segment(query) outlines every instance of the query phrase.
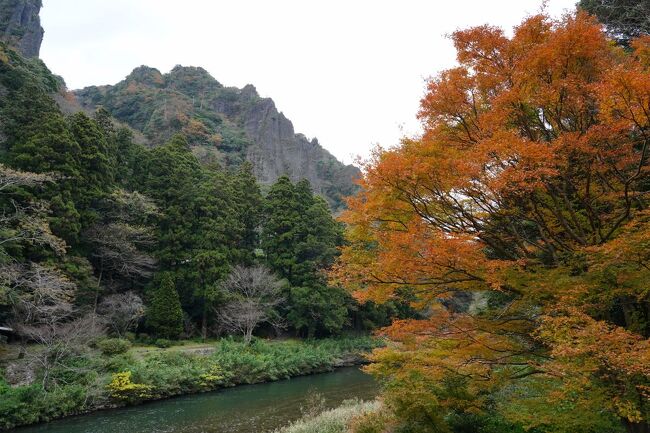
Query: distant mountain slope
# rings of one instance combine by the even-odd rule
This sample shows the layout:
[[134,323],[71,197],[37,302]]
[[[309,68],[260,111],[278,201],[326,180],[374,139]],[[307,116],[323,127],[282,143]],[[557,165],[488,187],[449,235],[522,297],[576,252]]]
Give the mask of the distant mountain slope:
[[163,143],[176,133],[182,133],[187,136],[197,155],[206,162],[217,161],[227,166],[235,166],[246,160],[253,162],[257,179],[264,184],[269,184],[285,173],[295,180],[305,178],[309,180],[315,192],[325,197],[334,210],[343,207],[342,197],[353,194],[356,188],[353,181],[360,173],[353,165],[344,165],[319,145],[316,139],[308,140],[303,134],[296,134],[291,121],[278,111],[272,99],[260,97],[252,84],[243,88],[225,87],[201,68],[177,66],[167,74],[162,74],[156,69],[141,65],[115,86],[94,86],[75,91],[78,101],[87,109],[102,105],[116,118],[144,134],[154,146]]

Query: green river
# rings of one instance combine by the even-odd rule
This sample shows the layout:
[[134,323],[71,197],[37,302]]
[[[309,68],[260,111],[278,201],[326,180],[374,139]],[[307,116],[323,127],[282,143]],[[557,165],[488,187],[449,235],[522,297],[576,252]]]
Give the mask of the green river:
[[256,385],[248,385],[207,393],[179,397],[126,408],[102,411],[28,427],[12,430],[16,433],[263,433],[285,425],[301,417],[301,408],[316,395],[323,396],[327,408],[336,407],[344,400],[354,398],[368,400],[376,396],[378,390],[372,379],[355,368],[344,368],[333,372]]

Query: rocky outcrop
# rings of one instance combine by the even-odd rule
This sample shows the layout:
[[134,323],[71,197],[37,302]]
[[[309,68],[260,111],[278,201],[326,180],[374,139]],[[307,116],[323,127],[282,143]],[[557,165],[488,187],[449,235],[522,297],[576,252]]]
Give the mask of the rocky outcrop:
[[43,27],[41,27],[39,14],[42,4],[42,0],[0,0],[0,38],[16,49],[24,56],[29,58],[38,57],[44,33]]
[[325,198],[334,210],[342,209],[344,197],[353,194],[356,190],[354,179],[361,174],[357,167],[343,164],[320,145],[317,139],[310,139],[294,131],[292,122],[279,112],[272,99],[260,97],[254,86],[250,84],[241,89],[225,87],[201,68],[177,66],[166,75],[153,68],[142,66],[137,68],[122,81],[113,86],[90,87],[74,92],[84,108],[89,109],[101,105],[119,120],[144,133],[153,145],[162,144],[176,133],[185,134],[197,154],[211,161],[215,159],[227,166],[237,165],[246,159],[252,163],[258,180],[263,184],[271,184],[286,173],[293,181],[308,179],[314,191]]
[[350,195],[354,193],[353,179],[359,176],[359,171],[355,166],[341,164],[337,159],[321,146],[316,138],[309,140],[302,134],[296,134],[292,122],[278,111],[272,99],[256,97],[253,86],[249,85],[242,89],[242,98],[253,102],[242,112],[242,125],[247,135],[254,144],[247,149],[247,159],[252,162],[258,179],[262,183],[268,184],[273,182],[284,173],[294,180],[303,179],[309,180],[315,192],[325,197],[340,195]]

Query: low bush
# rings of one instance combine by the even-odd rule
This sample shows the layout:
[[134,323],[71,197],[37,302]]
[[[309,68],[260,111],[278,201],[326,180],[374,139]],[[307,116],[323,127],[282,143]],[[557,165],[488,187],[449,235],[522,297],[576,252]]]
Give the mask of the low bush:
[[134,383],[131,379],[132,374],[129,370],[124,372],[113,373],[111,382],[107,385],[107,389],[113,399],[126,401],[129,402],[136,402],[151,398],[152,386],[138,383]]
[[168,348],[173,346],[175,344],[170,340],[160,338],[162,339],[157,339],[154,341],[154,345],[157,347],[162,348]]
[[83,385],[69,385],[58,387],[51,391],[47,392],[38,384],[33,384],[28,386],[10,387],[0,378],[0,430],[7,429],[20,425],[47,421],[67,415],[78,413],[84,410],[86,393]]
[[[348,433],[350,426],[356,418],[363,417],[371,413],[377,413],[380,409],[380,403],[375,401],[371,402],[363,402],[352,400],[343,403],[340,407],[324,412],[317,416],[300,419],[286,427],[275,431],[275,433]],[[367,433],[374,433],[371,429]]]
[[126,353],[130,349],[132,345],[130,341],[125,339],[115,338],[109,338],[97,342],[97,347],[104,355],[109,356]]

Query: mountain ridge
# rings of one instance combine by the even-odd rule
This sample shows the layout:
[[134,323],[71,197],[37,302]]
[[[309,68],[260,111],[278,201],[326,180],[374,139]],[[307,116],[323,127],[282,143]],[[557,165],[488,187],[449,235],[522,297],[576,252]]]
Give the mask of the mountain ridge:
[[304,134],[296,133],[292,122],[277,108],[272,98],[262,98],[252,84],[240,88],[224,86],[201,67],[177,65],[168,73],[161,73],[158,69],[143,65],[136,68],[123,80],[114,85],[90,86],[73,92],[83,109],[94,109],[101,106],[118,120],[143,133],[152,146],[162,144],[177,133],[185,134],[197,156],[205,162],[215,161],[226,166],[236,166],[246,160],[253,164],[256,177],[262,184],[269,185],[286,173],[294,182],[303,178],[309,180],[315,192],[325,197],[334,210],[343,207],[343,197],[355,193],[354,179],[361,173],[357,167],[341,163],[314,138],[310,140]]
[[[178,65],[164,75],[157,69],[143,65],[136,68],[123,80],[113,85],[91,86],[70,92],[66,91],[62,79],[59,90],[52,95],[64,112],[70,114],[80,110],[90,111],[102,106],[118,121],[131,127],[140,141],[151,146],[162,145],[178,132],[187,138],[196,156],[205,163],[218,163],[226,167],[238,167],[244,160],[252,163],[257,180],[264,185],[270,185],[283,175],[288,175],[294,181],[308,179],[314,192],[324,197],[334,211],[344,208],[344,197],[354,194],[358,188],[354,182],[361,172],[356,166],[343,164],[320,144],[316,138],[309,139],[303,134],[296,132],[292,122],[277,108],[273,99],[261,97],[252,83],[240,88],[225,86],[200,67]],[[0,39],[29,59],[38,59],[44,32],[40,22],[41,0],[0,0]]]

